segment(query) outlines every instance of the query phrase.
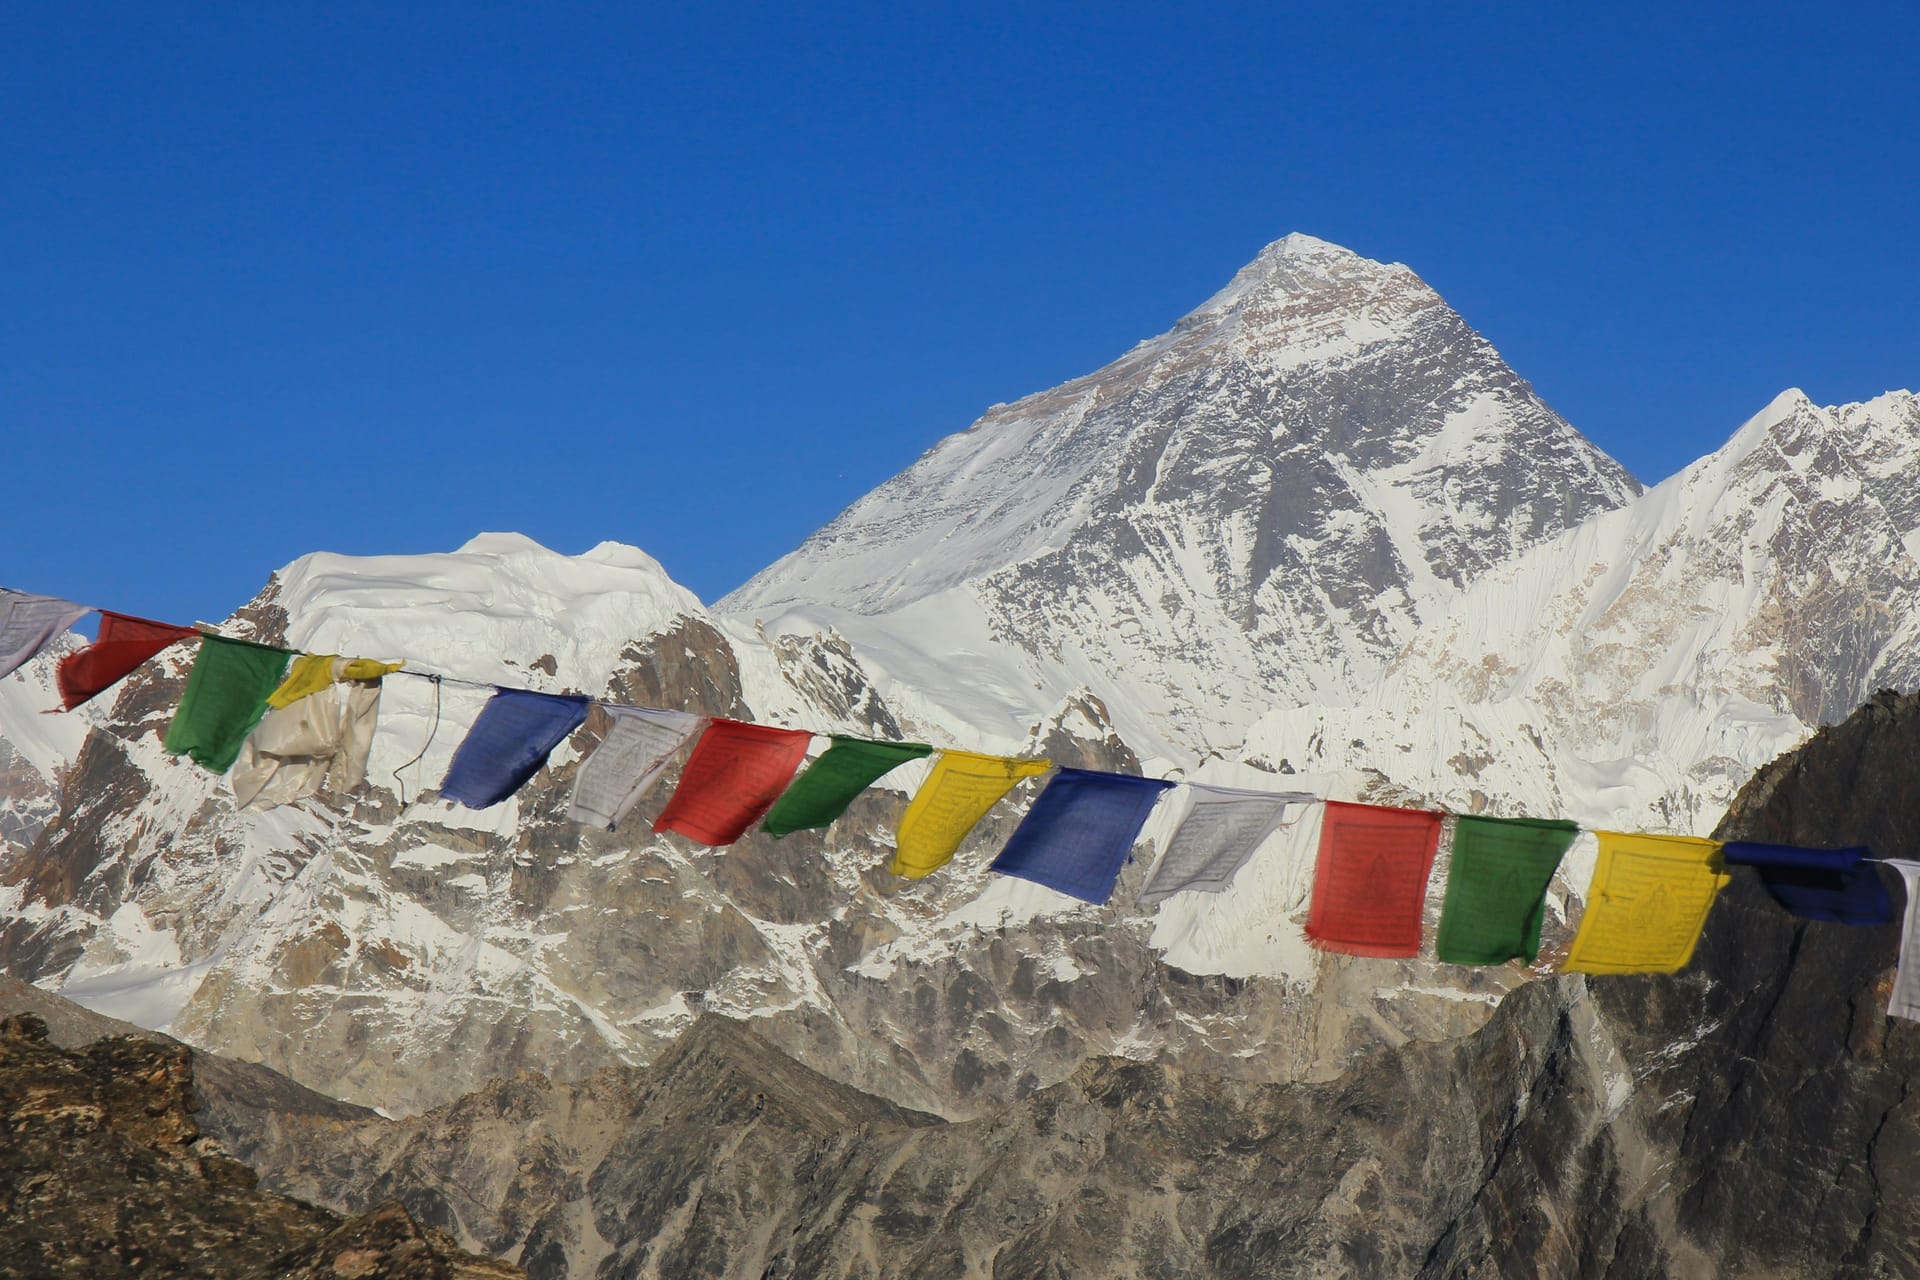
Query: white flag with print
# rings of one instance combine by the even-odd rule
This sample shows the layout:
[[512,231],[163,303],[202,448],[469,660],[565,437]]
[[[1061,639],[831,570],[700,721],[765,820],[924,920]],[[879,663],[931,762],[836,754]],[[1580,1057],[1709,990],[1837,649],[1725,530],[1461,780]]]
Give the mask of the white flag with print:
[[1181,891],[1223,892],[1260,846],[1281,824],[1287,805],[1316,801],[1319,797],[1306,793],[1268,792],[1192,784],[1190,808],[1139,895],[1142,904],[1152,904]]
[[575,822],[613,829],[656,784],[677,752],[705,725],[705,717],[683,712],[614,706],[605,708],[614,721],[603,742],[586,757],[577,774],[569,816]]
[[0,678],[4,678],[31,659],[55,637],[91,610],[87,607],[64,600],[0,588]]

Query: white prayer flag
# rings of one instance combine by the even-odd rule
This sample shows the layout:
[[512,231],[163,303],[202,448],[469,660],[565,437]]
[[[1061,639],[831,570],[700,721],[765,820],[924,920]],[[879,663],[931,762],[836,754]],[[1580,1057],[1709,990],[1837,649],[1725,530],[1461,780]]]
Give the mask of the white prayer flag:
[[267,712],[243,746],[229,777],[239,808],[265,809],[311,797],[325,786],[337,793],[349,792],[363,784],[377,722],[381,685],[379,680],[341,681],[341,675],[350,660],[334,657],[331,668],[336,684]]
[[677,752],[704,726],[705,717],[682,712],[614,706],[605,708],[615,722],[601,744],[589,754],[578,771],[569,814],[572,821],[613,829],[655,785]]
[[1887,863],[1899,871],[1905,886],[1907,903],[1898,955],[1898,965],[1895,982],[1888,1003],[1888,1015],[1920,1021],[1920,862],[1888,858]]
[[91,610],[87,607],[64,600],[0,588],[0,678],[4,678],[31,659],[56,636]]
[[1319,800],[1314,794],[1291,792],[1280,793],[1190,784],[1192,800],[1188,811],[1140,893],[1141,904],[1153,904],[1181,891],[1221,892],[1227,889],[1237,872],[1249,861],[1257,849],[1281,824],[1286,806]]

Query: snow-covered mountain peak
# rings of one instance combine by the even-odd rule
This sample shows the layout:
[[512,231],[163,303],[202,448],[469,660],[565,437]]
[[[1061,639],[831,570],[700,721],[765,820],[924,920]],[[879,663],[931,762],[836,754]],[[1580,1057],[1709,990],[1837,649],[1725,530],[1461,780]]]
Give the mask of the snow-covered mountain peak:
[[1222,289],[1181,320],[1180,327],[1190,327],[1207,318],[1269,306],[1296,312],[1366,309],[1393,300],[1428,305],[1440,303],[1439,296],[1404,264],[1378,262],[1338,245],[1295,232],[1267,246]]
[[[833,628],[860,644],[911,650],[931,634],[987,633],[970,654],[999,653],[993,687],[1045,691],[1036,708],[1089,686],[1133,733],[1206,751],[1237,743],[1239,730],[1277,700],[1344,701],[1366,686],[1410,634],[1426,605],[1515,551],[1629,499],[1637,489],[1625,472],[1548,409],[1487,343],[1406,267],[1379,263],[1305,235],[1273,243],[1218,293],[1168,331],[1094,373],[994,410],[936,447],[716,606],[802,635]],[[954,706],[978,701],[971,689],[921,689]]]
[[1279,711],[1251,730],[1250,743],[1264,757],[1311,769],[1375,767],[1441,803],[1564,814],[1598,826],[1704,833],[1754,767],[1844,716],[1879,688],[1910,688],[1920,677],[1920,502],[1911,478],[1920,472],[1920,405],[1903,393],[1827,409],[1791,388],[1743,423],[1722,446],[1624,507],[1600,515],[1485,572],[1426,622],[1391,666],[1362,717],[1352,708]]
[[704,612],[698,597],[672,580],[652,557],[616,543],[604,543],[582,556],[566,556],[518,533],[484,533],[450,553],[361,557],[314,552],[277,573],[268,601],[286,611],[288,643],[313,651],[411,657],[435,668],[472,679],[539,684],[539,669],[558,686],[600,694],[625,643],[663,628],[675,618]]
[[514,531],[483,531],[476,534],[458,549],[455,554],[508,556],[530,552],[537,553],[546,552],[551,554],[548,548],[529,536]]

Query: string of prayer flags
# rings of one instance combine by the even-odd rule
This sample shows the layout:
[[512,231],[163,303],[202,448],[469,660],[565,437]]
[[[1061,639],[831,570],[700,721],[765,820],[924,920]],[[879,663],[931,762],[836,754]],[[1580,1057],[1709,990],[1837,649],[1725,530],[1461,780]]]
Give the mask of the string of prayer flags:
[[377,681],[404,667],[404,662],[387,663],[369,659],[343,659],[336,655],[301,654],[293,659],[285,679],[268,697],[269,709],[282,709],[332,686],[337,681]]
[[1900,874],[1905,888],[1906,898],[1898,956],[1896,976],[1888,1004],[1888,1015],[1920,1021],[1920,862],[1889,858],[1886,863]]
[[[327,679],[318,689],[281,706],[274,700],[297,680],[311,683],[311,654],[295,659],[285,681],[267,698],[267,711],[244,744],[229,777],[239,808],[266,809],[304,799],[327,787],[337,793],[351,791],[363,783],[376,725],[382,678],[400,665],[322,656]],[[333,686],[346,685],[344,697]],[[375,673],[354,678],[352,672]]]
[[1893,904],[1865,846],[1836,849],[1818,849],[1751,842],[1728,842],[1721,851],[1727,864],[1752,866],[1767,891],[1779,905],[1797,917],[1855,925],[1885,924],[1893,919]]
[[835,735],[827,751],[814,761],[768,812],[763,828],[778,838],[795,830],[826,827],[839,818],[860,792],[901,764],[929,755],[932,748],[926,744],[885,742]]
[[266,712],[268,695],[282,682],[291,656],[286,650],[222,636],[205,635],[190,673],[181,700],[165,735],[164,749],[173,754],[184,754],[211,771],[223,774],[234,765],[246,740]]
[[1222,893],[1263,842],[1280,826],[1288,805],[1317,801],[1320,797],[1306,793],[1274,793],[1190,783],[1191,805],[1140,893],[1139,902],[1151,905],[1182,891]]
[[959,751],[942,751],[923,785],[903,813],[896,831],[896,850],[891,865],[892,874],[920,879],[951,859],[968,832],[1021,780],[1046,773],[1052,766],[1050,760],[996,756]]
[[0,588],[0,678],[4,678],[33,658],[57,636],[90,611],[88,607],[61,599]]
[[1408,958],[1419,952],[1425,891],[1443,820],[1439,813],[1328,801],[1323,823],[1306,934],[1311,943],[1323,950],[1382,958]]
[[768,812],[790,781],[803,760],[812,735],[808,732],[715,718],[700,737],[684,769],[674,795],[652,827],[656,833],[674,829],[712,848],[732,844]]
[[592,700],[582,696],[545,694],[521,689],[498,688],[455,752],[440,788],[441,795],[471,808],[487,808],[512,796],[543,766],[553,749],[584,722]]
[[1596,831],[1600,851],[1587,896],[1585,912],[1562,969],[1593,974],[1674,972],[1689,961],[1714,899],[1730,878],[1723,871],[1719,842],[1700,838]]
[[175,642],[199,637],[199,631],[104,610],[95,642],[62,658],[56,668],[56,678],[64,710],[72,710],[120,681],[135,668]]
[[568,816],[572,821],[613,830],[652,789],[680,751],[706,723],[704,717],[685,712],[608,705],[604,708],[613,721],[601,744],[591,752],[578,770]]
[[1096,905],[1106,903],[1139,832],[1162,793],[1174,784],[1166,780],[1062,767],[1049,782],[989,869],[998,873],[1024,878]]
[[1538,957],[1546,891],[1552,876],[1580,829],[1569,821],[1460,816],[1456,820],[1450,866],[1436,942],[1436,955],[1442,962],[1469,965],[1493,965],[1520,958],[1530,964]]

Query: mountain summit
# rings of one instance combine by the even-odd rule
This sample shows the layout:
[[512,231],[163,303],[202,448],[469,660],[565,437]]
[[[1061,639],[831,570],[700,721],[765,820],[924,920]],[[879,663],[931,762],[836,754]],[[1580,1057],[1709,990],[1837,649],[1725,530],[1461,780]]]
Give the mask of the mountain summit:
[[[1371,683],[1438,598],[1515,552],[1633,498],[1638,488],[1626,472],[1547,407],[1486,341],[1406,266],[1380,263],[1298,233],[1269,245],[1219,292],[1162,334],[1094,373],[992,410],[858,502],[717,606],[798,635],[836,628],[874,651],[912,652],[933,636],[994,660],[998,684],[1066,696],[1081,686],[1138,712],[1127,734],[1192,750],[1228,741],[1275,701],[1345,702]],[[979,700],[976,670],[944,700],[950,709]],[[914,671],[914,684],[941,700],[938,672]]]

